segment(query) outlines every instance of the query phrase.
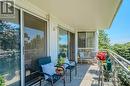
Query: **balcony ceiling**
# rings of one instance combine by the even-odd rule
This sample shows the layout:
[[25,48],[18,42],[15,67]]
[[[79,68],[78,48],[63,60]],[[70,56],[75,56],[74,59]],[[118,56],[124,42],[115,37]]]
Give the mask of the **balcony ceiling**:
[[45,11],[53,15],[64,22],[65,23],[71,26],[76,28],[77,29],[89,30],[100,29],[105,29],[110,27],[114,17],[115,16],[118,9],[122,0],[27,0],[38,7],[44,11]]

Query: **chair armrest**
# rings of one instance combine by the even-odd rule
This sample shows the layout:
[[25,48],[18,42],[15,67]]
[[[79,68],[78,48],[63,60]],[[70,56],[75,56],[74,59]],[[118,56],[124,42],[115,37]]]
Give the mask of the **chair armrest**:
[[76,67],[77,65],[76,61],[70,60],[68,61],[76,63],[75,64]]
[[63,66],[65,64],[69,66],[71,65],[67,63],[63,63]]

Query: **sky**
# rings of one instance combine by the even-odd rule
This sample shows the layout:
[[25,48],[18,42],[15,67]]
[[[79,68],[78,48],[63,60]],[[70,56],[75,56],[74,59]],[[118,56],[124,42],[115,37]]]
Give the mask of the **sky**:
[[120,7],[114,20],[111,27],[107,30],[106,31],[109,36],[109,37],[111,41],[109,42],[113,45],[114,44],[121,44],[125,43],[130,42],[130,0],[123,0],[123,1]]
[[29,42],[30,41],[35,38],[36,38],[37,35],[40,35],[40,37],[44,37],[44,32],[37,29],[31,29],[33,28],[24,27],[26,28],[25,31],[29,36],[30,38]]

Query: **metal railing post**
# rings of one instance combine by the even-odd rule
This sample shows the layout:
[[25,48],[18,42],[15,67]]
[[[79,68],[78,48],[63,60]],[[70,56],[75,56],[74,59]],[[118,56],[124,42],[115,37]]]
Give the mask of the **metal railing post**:
[[101,79],[101,86],[104,86],[104,76],[103,69],[103,65],[101,63],[101,76],[102,74]]
[[[111,55],[109,56],[111,60],[112,66],[112,72],[111,70],[112,76],[111,77],[112,81],[110,82],[111,81],[107,82],[110,83],[114,85],[114,86],[118,86],[123,84],[124,82],[122,80],[123,75],[125,77],[124,80],[127,84],[129,84],[129,86],[130,86],[130,84],[128,82],[130,82],[129,75],[130,77],[129,73],[130,75],[130,67],[129,69],[130,65],[130,61],[127,60],[114,52],[109,50],[102,50],[109,53],[107,54]],[[105,85],[104,80],[104,76],[103,65],[104,64],[100,65],[99,75],[99,79],[98,86],[104,86]],[[127,78],[127,81],[126,80]]]

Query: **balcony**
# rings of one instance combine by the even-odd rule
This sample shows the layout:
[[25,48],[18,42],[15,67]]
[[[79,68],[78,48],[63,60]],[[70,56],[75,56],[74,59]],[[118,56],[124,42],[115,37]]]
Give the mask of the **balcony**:
[[[112,63],[112,71],[109,76],[111,76],[109,81],[105,81],[104,77],[104,73],[102,64],[98,64],[97,58],[95,58],[98,51],[98,30],[102,30],[106,29],[110,27],[117,12],[123,0],[16,0],[11,3],[1,3],[6,0],[2,0],[0,3],[4,8],[9,6],[6,6],[14,3],[11,9],[6,8],[7,13],[8,13],[7,9],[14,12],[13,17],[9,15],[4,16],[0,15],[0,81],[0,86],[2,81],[2,86],[6,85],[9,86],[25,86],[27,81],[31,81],[33,79],[30,75],[40,70],[38,65],[37,60],[42,57],[51,56],[52,63],[56,64],[58,61],[58,57],[61,52],[65,54],[64,58],[67,58],[74,61],[78,64],[78,73],[76,77],[73,70],[72,74],[72,80],[73,81],[69,82],[69,76],[70,76],[68,72],[65,73],[66,86],[106,86],[109,84],[110,86],[114,85],[115,86],[119,83],[121,79],[125,80],[124,82],[128,82],[129,78],[129,68],[130,62],[113,52],[109,51]],[[43,79],[42,82],[42,86],[46,86],[51,85]],[[53,85],[58,86],[62,86],[62,81],[60,80]],[[119,76],[120,80],[118,79],[118,75],[121,75],[124,74],[125,79]],[[33,85],[39,85],[39,82],[38,82]],[[2,11],[4,10],[6,9],[2,9]],[[25,78],[29,77],[29,79]]]

